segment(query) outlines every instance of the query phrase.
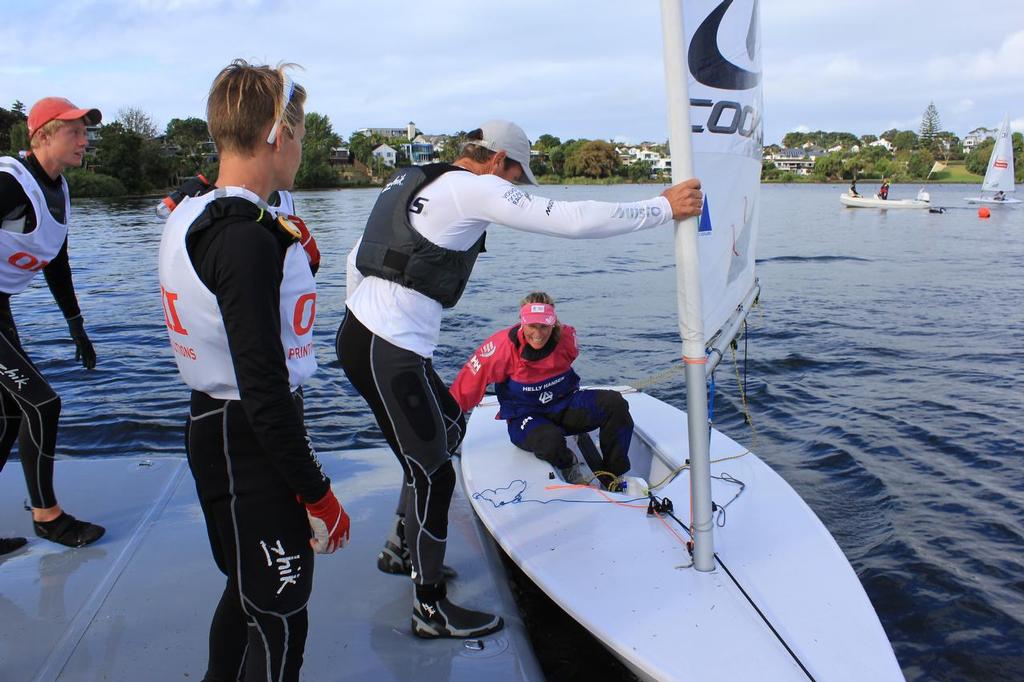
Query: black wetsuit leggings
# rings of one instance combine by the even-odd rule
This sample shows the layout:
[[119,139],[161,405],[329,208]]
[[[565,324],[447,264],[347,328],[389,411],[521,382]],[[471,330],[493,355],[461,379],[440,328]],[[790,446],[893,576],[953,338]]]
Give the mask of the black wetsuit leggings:
[[405,518],[405,536],[413,568],[412,579],[418,585],[433,585],[443,581],[441,571],[447,537],[448,511],[455,484],[455,474],[450,458],[461,442],[465,429],[465,418],[444,382],[436,374],[429,359],[396,346],[373,334],[348,310],[336,337],[336,349],[343,368],[350,382],[368,403],[385,438],[401,464],[404,474],[398,513]]
[[[227,577],[227,583],[211,623],[206,682],[237,681],[298,681],[308,627],[307,604],[311,591],[315,556],[309,544],[310,530],[305,511],[257,441],[239,401],[217,399],[193,390],[186,432],[186,450],[206,522],[212,552],[217,566]],[[301,395],[296,396],[301,411]]]
[[61,406],[60,398],[38,371],[22,348],[10,307],[9,295],[0,293],[0,471],[7,461],[15,440],[19,440],[19,452],[32,507],[47,508],[57,504],[53,488],[54,458],[57,429]]

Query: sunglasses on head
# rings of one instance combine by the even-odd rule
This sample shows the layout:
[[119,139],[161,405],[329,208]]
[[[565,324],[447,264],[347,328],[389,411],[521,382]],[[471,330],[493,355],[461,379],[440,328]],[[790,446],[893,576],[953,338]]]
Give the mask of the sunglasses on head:
[[294,82],[288,74],[283,74],[283,96],[284,98],[280,116],[275,122],[266,140],[267,144],[274,144],[284,119],[288,105],[294,92],[295,86]]

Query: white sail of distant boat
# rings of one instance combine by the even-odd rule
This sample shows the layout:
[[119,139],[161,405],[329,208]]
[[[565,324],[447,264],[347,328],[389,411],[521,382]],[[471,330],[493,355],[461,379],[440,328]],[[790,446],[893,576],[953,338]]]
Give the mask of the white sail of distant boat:
[[[884,681],[904,679],[888,639],[854,571],[828,531],[797,493],[758,456],[707,423],[707,377],[740,327],[759,291],[754,266],[758,222],[761,137],[761,70],[757,0],[661,0],[674,182],[699,176],[706,196],[702,216],[676,225],[678,310],[687,368],[687,413],[646,394],[620,386],[635,425],[624,492],[563,483],[551,465],[510,443],[505,421],[496,419],[497,400],[487,397],[473,411],[460,457],[463,483],[477,514],[496,541],[527,576],[643,680],[797,680]],[[600,459],[590,435],[566,438],[581,467],[599,468]]]
[[[982,185],[982,196],[964,199],[970,203],[1013,204],[1022,203],[1020,199],[1005,196],[1006,194],[1015,192],[1014,157],[1012,139],[1009,123],[1008,113],[1003,120],[996,138]],[[992,192],[992,196],[985,196],[985,192]]]

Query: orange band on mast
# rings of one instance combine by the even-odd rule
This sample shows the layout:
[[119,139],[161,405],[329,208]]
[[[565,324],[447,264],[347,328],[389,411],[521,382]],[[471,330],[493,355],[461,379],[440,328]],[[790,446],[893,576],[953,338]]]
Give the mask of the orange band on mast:
[[693,358],[684,356],[683,360],[685,364],[691,364],[700,365],[707,364],[707,357]]

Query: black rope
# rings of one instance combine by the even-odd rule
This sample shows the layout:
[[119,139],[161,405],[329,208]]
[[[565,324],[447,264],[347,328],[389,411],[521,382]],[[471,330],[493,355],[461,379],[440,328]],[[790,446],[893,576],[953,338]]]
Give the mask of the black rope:
[[793,659],[812,682],[816,682],[814,677],[807,669],[799,658],[773,626],[765,614],[761,611],[753,600],[742,587],[738,581],[729,570],[718,554],[714,554],[716,560],[750,604],[755,610]]
[[747,377],[748,355],[749,327],[746,320],[744,320],[744,344],[743,377],[743,381],[742,390],[745,395],[747,391]]
[[721,476],[713,476],[709,477],[739,486],[739,490],[735,494],[727,503],[719,505],[712,500],[712,510],[716,515],[716,525],[723,528],[726,524],[726,508],[730,505],[742,494],[745,489],[745,483],[724,471]]
[[[718,554],[714,553],[715,559],[770,630],[805,674],[813,682],[817,681],[807,669],[802,662],[750,596],[743,588],[727,567]],[[666,498],[660,503],[654,495],[650,495],[651,501],[651,506],[675,520],[692,539],[692,535],[687,525],[685,524],[672,513],[671,501]],[[692,555],[692,542],[687,545]]]

